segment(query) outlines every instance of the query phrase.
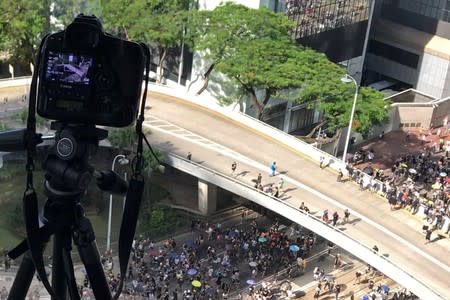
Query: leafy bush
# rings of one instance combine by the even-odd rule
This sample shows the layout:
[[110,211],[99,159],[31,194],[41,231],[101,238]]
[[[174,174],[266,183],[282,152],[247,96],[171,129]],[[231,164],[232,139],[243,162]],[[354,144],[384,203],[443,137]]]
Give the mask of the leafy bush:
[[[28,108],[24,108],[18,113],[18,117],[23,124],[24,124],[27,122],[28,116]],[[36,124],[39,126],[44,126],[45,124],[45,119],[40,116],[36,114]]]
[[112,129],[109,133],[108,135],[108,139],[113,146],[118,148],[120,149],[131,148],[135,145],[137,140],[137,136],[135,132],[135,128],[130,126],[130,127],[116,129]]
[[176,229],[186,225],[186,218],[183,218],[178,211],[169,207],[156,207],[152,209],[149,208],[141,210],[141,213],[139,217],[139,228],[141,232],[146,232],[153,238],[159,236],[163,236],[174,232]]
[[0,131],[5,131],[9,129],[8,125],[6,123],[0,122]]

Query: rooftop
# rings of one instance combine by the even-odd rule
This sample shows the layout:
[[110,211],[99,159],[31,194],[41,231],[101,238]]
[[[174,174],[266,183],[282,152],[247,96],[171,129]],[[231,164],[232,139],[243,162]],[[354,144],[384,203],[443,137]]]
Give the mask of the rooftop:
[[404,91],[403,91],[388,97],[386,99],[390,100],[393,103],[427,103],[432,102],[436,100],[436,98],[413,89],[409,89]]

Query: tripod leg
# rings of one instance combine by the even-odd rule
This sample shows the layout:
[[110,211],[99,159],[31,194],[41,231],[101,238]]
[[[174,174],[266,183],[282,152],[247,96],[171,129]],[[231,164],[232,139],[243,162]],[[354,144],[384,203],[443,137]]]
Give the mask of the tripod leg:
[[67,293],[67,289],[66,280],[64,272],[63,250],[64,244],[64,233],[60,232],[54,234],[53,241],[53,245],[52,268],[52,287],[56,295],[60,299],[66,299]]
[[[80,299],[80,295],[76,283],[76,279],[74,274],[74,270],[72,260],[70,254],[70,249],[66,248],[64,248],[62,254],[62,256],[64,264],[65,277],[67,281],[67,284],[70,297],[71,300],[78,300]],[[70,238],[69,241],[70,243]]]
[[24,255],[18,271],[15,277],[15,279],[9,293],[8,300],[20,300],[25,299],[35,273],[35,267],[33,262],[29,250]]
[[85,216],[81,216],[78,221],[77,228],[75,229],[73,237],[76,244],[82,261],[85,267],[95,298],[96,299],[108,300],[112,298],[100,259],[100,255],[95,242],[95,236],[90,222]]

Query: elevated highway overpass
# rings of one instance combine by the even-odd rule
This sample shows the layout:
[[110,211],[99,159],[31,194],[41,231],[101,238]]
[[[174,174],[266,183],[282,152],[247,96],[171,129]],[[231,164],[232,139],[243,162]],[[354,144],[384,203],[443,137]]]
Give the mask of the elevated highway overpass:
[[[388,204],[374,193],[359,190],[358,186],[348,182],[344,183],[336,182],[336,174],[329,170],[319,169],[317,162],[302,153],[303,149],[298,148],[282,135],[276,135],[273,130],[262,124],[248,125],[254,120],[239,122],[229,114],[187,101],[182,93],[176,93],[171,90],[152,87],[159,92],[150,92],[145,125],[153,131],[148,137],[151,143],[168,154],[168,163],[176,168],[193,175],[205,182],[221,187],[270,209],[301,225],[310,229],[362,259],[412,291],[422,299],[450,299],[450,243],[448,239],[442,239],[426,245],[424,236],[420,229],[422,222],[403,210],[391,211]],[[256,179],[258,173],[263,174],[263,184],[276,183],[282,175],[286,182],[281,199],[275,199],[253,189],[252,179]],[[316,218],[326,208],[331,214],[336,209],[342,217],[344,208],[349,208],[352,213],[350,223],[340,224],[335,228],[326,225]],[[275,177],[268,177],[270,163],[276,161],[282,174]],[[313,216],[306,215],[297,210],[302,201],[310,207]],[[236,176],[231,176],[231,164],[235,160],[237,164]],[[188,152],[192,152],[192,163],[183,159]],[[370,249],[376,244],[380,250],[378,255]]]
[[[151,108],[146,113],[146,126],[153,131],[149,137],[152,144],[173,155],[169,156],[168,162],[175,167],[268,208],[314,231],[369,263],[390,277],[411,290],[423,299],[450,299],[450,260],[449,256],[450,244],[448,239],[440,240],[425,246],[425,238],[421,230],[421,221],[403,210],[391,211],[389,205],[376,194],[366,191],[361,191],[358,186],[352,183],[336,183],[336,173],[318,168],[317,162],[310,160],[294,149],[264,131],[259,131],[237,122],[228,115],[223,115],[204,107],[172,96],[159,93],[151,93],[148,104]],[[253,189],[253,181],[260,172],[263,176],[263,183],[277,183],[279,176],[269,177],[269,166],[274,161],[278,162],[279,170],[286,181],[285,192],[280,201],[269,197]],[[324,224],[319,220],[307,217],[297,210],[302,201],[309,206],[315,216],[319,216],[324,209],[329,209],[330,215],[336,209],[342,217],[344,208],[349,208],[352,213],[351,223],[338,225],[337,230]],[[192,159],[197,165],[182,159],[188,152],[192,152]],[[236,176],[231,176],[231,165],[233,161],[237,162]],[[370,250],[375,244],[380,250],[379,255]],[[212,170],[203,174],[201,166]]]

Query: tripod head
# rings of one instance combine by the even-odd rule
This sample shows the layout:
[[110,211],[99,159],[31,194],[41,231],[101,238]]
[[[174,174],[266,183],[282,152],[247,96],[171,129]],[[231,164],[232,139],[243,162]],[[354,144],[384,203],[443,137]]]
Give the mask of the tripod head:
[[74,125],[61,122],[52,122],[51,129],[56,130],[55,139],[55,144],[49,150],[46,158],[43,164],[43,168],[47,171],[45,186],[45,190],[48,197],[66,195],[70,192],[75,194],[84,192],[92,178],[94,168],[88,164],[89,157],[96,153],[99,141],[106,138],[108,134],[106,130],[97,128],[93,125]]

